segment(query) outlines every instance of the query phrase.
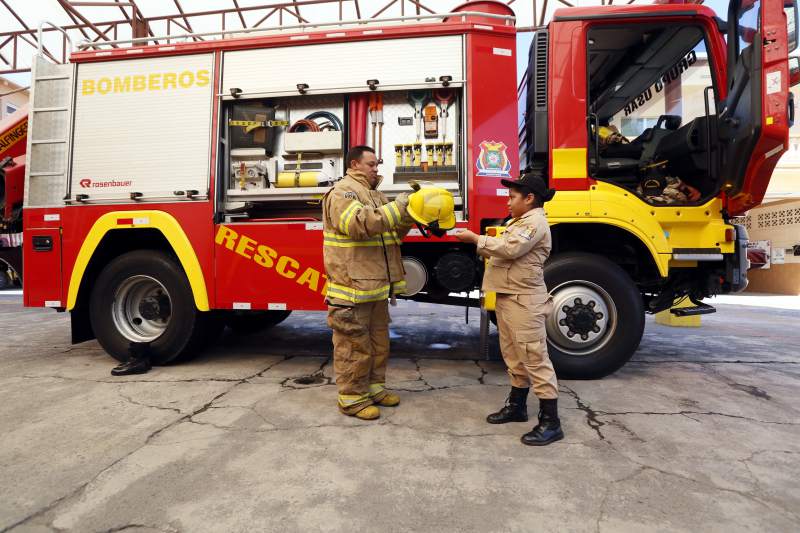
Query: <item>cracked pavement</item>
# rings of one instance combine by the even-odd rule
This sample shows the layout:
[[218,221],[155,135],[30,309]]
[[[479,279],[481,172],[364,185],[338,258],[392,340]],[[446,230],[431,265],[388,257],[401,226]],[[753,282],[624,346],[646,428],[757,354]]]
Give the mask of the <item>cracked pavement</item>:
[[[477,311],[464,324],[464,309],[405,302],[393,311],[393,351],[387,382],[404,400],[398,408],[383,408],[380,420],[366,423],[336,411],[329,336],[322,313],[297,313],[273,330],[248,337],[227,336],[192,363],[156,368],[146,375],[115,378],[108,374],[114,363],[95,342],[69,345],[69,316],[47,310],[22,308],[20,298],[0,294],[0,532],[79,531],[251,531],[255,530],[476,531],[797,531],[800,525],[800,311],[722,305],[696,329],[665,328],[648,319],[644,340],[634,359],[618,373],[598,381],[562,381],[560,406],[566,439],[544,449],[524,447],[518,439],[534,423],[491,426],[483,418],[502,405],[509,388],[502,363],[477,359]],[[528,410],[533,418],[537,402],[531,397]]]

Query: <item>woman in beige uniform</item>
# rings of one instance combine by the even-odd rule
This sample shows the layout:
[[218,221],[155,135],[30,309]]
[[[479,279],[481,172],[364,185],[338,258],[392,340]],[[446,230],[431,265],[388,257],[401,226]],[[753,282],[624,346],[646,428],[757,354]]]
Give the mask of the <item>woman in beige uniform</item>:
[[487,417],[488,423],[526,422],[528,418],[526,402],[531,382],[540,404],[538,424],[521,438],[524,444],[537,446],[546,445],[563,438],[557,407],[558,388],[556,376],[547,351],[545,320],[554,308],[544,282],[543,265],[551,251],[551,236],[543,206],[556,192],[546,187],[541,170],[522,175],[518,180],[501,180],[504,186],[510,188],[508,205],[512,218],[503,234],[494,238],[486,235],[479,236],[466,229],[455,236],[463,242],[476,244],[478,253],[488,259],[483,280],[483,290],[497,292],[496,313],[502,354],[508,370],[512,387],[505,407]]

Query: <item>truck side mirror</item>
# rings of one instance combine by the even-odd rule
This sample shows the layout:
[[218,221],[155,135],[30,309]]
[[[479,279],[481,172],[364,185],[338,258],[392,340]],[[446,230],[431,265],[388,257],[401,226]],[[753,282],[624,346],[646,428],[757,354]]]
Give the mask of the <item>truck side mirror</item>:
[[787,31],[788,37],[787,41],[788,49],[790,53],[798,47],[798,35],[797,31],[798,23],[798,8],[796,0],[786,0],[784,3],[784,9],[787,19]]
[[800,84],[800,57],[794,56],[788,58],[789,66],[789,86],[792,87]]

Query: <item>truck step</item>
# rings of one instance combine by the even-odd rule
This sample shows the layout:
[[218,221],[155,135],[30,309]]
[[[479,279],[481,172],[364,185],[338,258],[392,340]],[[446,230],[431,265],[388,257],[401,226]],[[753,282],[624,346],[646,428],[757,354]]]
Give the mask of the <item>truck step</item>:
[[693,300],[694,306],[690,307],[675,308],[670,310],[671,313],[679,317],[691,316],[715,313],[716,309],[712,306],[701,302],[697,302]]

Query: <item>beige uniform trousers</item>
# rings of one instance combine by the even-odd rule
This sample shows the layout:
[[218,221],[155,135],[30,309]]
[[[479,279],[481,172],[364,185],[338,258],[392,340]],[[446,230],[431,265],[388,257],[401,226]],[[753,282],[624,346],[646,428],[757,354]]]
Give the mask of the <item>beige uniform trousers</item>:
[[387,362],[389,354],[389,323],[388,300],[356,304],[352,307],[328,306],[328,324],[332,329],[334,368],[339,398],[339,408],[343,413],[352,415],[365,407],[381,400],[386,394],[384,388]]
[[496,312],[502,356],[507,366],[512,386],[520,388],[529,388],[532,382],[535,395],[540,399],[554,399],[558,397],[558,387],[556,375],[547,350],[545,322],[546,318],[553,310],[552,299],[546,295],[520,294],[498,294],[496,301]]

